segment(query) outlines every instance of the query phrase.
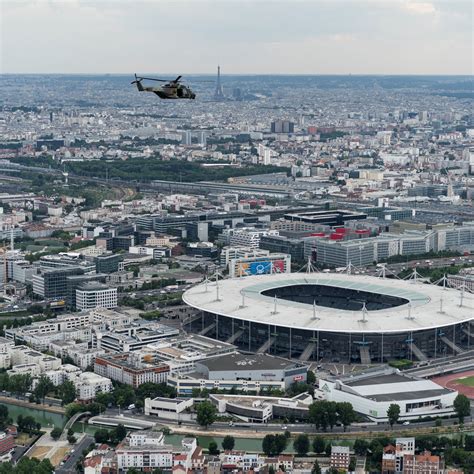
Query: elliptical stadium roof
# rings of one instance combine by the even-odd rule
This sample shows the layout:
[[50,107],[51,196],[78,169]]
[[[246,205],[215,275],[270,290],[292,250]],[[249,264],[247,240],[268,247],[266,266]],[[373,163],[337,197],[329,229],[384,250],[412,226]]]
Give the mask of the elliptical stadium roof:
[[[464,295],[462,304],[461,291],[423,283],[393,279],[385,279],[362,275],[315,273],[295,273],[262,275],[223,280],[218,281],[218,290],[215,282],[202,283],[186,291],[183,296],[184,302],[190,306],[206,312],[248,322],[260,323],[266,325],[306,330],[346,333],[363,333],[368,334],[413,332],[458,324],[474,320],[474,310],[471,294]],[[398,306],[364,311],[321,306],[268,296],[262,293],[270,293],[278,288],[290,287],[296,285],[317,285],[331,292],[330,286],[336,292],[346,289],[372,294],[374,298],[385,296],[399,298],[403,300]]]

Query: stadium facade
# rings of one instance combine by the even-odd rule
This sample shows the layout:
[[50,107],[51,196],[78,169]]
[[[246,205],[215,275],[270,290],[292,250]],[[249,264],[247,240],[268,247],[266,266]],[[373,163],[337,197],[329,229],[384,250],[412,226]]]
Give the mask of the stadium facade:
[[410,281],[386,279],[360,275],[317,273],[294,273],[262,275],[203,283],[185,291],[183,301],[196,310],[196,315],[188,321],[187,329],[223,341],[238,345],[242,350],[300,359],[301,361],[369,363],[384,362],[395,359],[425,360],[459,353],[474,346],[474,312],[471,295],[463,291]]

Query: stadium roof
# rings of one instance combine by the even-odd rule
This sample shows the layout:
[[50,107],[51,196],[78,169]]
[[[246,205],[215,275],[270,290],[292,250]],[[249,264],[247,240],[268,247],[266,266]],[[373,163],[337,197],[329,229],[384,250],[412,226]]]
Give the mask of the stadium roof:
[[[200,310],[240,320],[297,329],[332,332],[376,334],[381,333],[395,333],[417,331],[437,328],[474,320],[474,309],[471,294],[465,294],[461,307],[461,291],[417,282],[392,279],[384,279],[362,275],[315,273],[308,274],[295,273],[252,276],[218,281],[218,290],[215,282],[204,283],[193,287],[184,293],[183,299],[187,304]],[[379,295],[387,295],[405,299],[407,303],[394,307],[364,312],[317,306],[313,309],[313,305],[279,298],[276,302],[272,296],[262,295],[263,291],[294,285],[316,285],[370,292]]]

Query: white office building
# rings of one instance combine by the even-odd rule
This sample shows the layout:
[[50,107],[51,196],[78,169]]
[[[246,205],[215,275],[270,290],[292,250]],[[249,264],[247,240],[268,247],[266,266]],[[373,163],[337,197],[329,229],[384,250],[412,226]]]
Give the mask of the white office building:
[[357,375],[324,378],[319,380],[319,389],[328,401],[351,403],[355,411],[364,415],[376,422],[388,422],[387,410],[392,403],[400,406],[400,420],[413,420],[423,417],[437,417],[450,416],[455,414],[453,404],[458,392],[441,386],[430,380],[414,378],[399,372],[397,369],[389,368]]
[[76,308],[80,311],[92,309],[99,307],[109,309],[117,307],[117,288],[112,288],[102,284],[94,282],[95,283],[90,282],[80,286],[76,290]]
[[253,249],[259,249],[260,237],[270,235],[278,236],[280,231],[274,230],[265,229],[249,228],[241,228],[239,229],[226,229],[226,231],[230,231],[231,235],[230,234],[229,242],[231,246],[242,246],[247,247]]

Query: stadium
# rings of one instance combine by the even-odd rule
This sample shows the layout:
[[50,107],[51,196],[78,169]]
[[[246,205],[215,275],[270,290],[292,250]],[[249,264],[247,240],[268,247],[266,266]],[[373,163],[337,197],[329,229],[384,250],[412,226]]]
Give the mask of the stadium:
[[235,344],[245,351],[272,354],[306,361],[365,364],[383,362],[395,359],[423,360],[457,354],[469,349],[474,341],[474,312],[470,296],[463,291],[418,282],[358,275],[321,273],[294,273],[261,275],[202,283],[186,291],[183,296],[184,302],[196,311],[186,324],[187,330]]

